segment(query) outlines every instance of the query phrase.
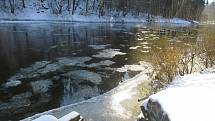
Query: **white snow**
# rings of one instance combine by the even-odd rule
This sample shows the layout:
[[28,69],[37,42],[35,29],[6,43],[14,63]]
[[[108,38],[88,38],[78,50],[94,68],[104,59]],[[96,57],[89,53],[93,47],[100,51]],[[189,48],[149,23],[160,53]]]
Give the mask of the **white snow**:
[[215,67],[211,67],[213,68],[204,69],[201,73],[205,74],[210,73],[215,73]]
[[[77,9],[73,15],[72,14],[71,12],[67,11],[67,5],[63,6],[62,13],[57,15],[52,13],[54,12],[50,9],[49,4],[51,4],[46,1],[43,2],[43,5],[38,1],[33,0],[29,0],[26,4],[26,8],[21,9],[16,8],[15,10],[15,14],[11,14],[9,8],[9,4],[7,10],[3,9],[0,9],[0,23],[11,22],[16,22],[37,21],[50,21],[71,22],[113,22],[111,23],[118,22],[142,22],[140,23],[146,22],[147,15],[145,14],[139,16],[135,16],[131,13],[133,12],[128,13],[125,17],[118,12],[114,11],[107,15],[99,17],[98,14],[98,8],[94,10],[89,10],[89,13],[84,14],[86,13],[83,11],[85,8],[85,3],[80,2],[80,4],[77,8]],[[159,16],[158,17],[154,17],[154,21],[160,23],[165,23],[180,24],[184,26],[189,25],[192,23],[178,18],[170,19],[165,19]],[[44,9],[44,8],[43,6],[44,6],[49,9]],[[100,2],[96,2],[97,5]]]
[[79,113],[78,113],[74,111],[72,111],[72,112],[64,116],[59,119],[58,119],[55,117],[51,115],[44,115],[34,120],[31,121],[71,121],[76,119],[80,119],[81,118]]
[[[187,75],[183,77],[178,77],[174,80],[172,84],[167,87],[168,88],[160,92],[149,97],[152,101],[158,101],[161,105],[163,109],[168,115],[170,120],[173,121],[215,121],[214,111],[215,107],[215,93],[214,95],[215,89],[215,73],[208,73],[204,74],[197,74]],[[146,105],[147,100],[144,105],[146,106]]]
[[4,84],[2,85],[6,88],[15,87],[21,84],[22,82],[18,80],[9,80],[11,81],[7,82]]
[[57,118],[51,115],[46,115],[42,116],[34,120],[31,121],[59,121]]
[[59,121],[71,121],[78,118],[79,116],[80,118],[80,114],[74,111],[70,113],[59,119]]
[[215,2],[215,0],[208,0],[209,3]]
[[191,23],[188,21],[183,20],[178,18],[168,19],[164,19],[161,17],[160,19],[159,16],[156,22],[161,23],[172,23],[181,25],[185,26],[189,26]]

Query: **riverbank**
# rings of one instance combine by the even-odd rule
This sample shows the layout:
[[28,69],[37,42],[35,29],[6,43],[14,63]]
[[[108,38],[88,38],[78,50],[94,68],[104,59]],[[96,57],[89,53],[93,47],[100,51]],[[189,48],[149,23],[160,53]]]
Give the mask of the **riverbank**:
[[[135,112],[135,108],[139,108],[138,98],[140,98],[139,96],[139,92],[138,87],[140,84],[145,82],[149,80],[149,78],[147,74],[149,70],[145,70],[147,71],[142,72],[133,78],[130,79],[122,83],[117,87],[109,92],[99,96],[79,103],[73,104],[55,109],[42,113],[34,115],[34,116],[24,119],[23,121],[29,121],[33,119],[37,118],[43,115],[52,115],[58,118],[59,118],[71,112],[72,111],[76,111],[80,113],[86,120],[93,121],[103,121],[110,120],[115,121],[136,120],[138,112]],[[136,113],[136,115],[133,114]]]
[[[113,11],[109,13],[107,13],[103,15],[98,15],[99,13],[98,7],[87,12],[83,10],[85,9],[84,1],[81,2],[74,13],[73,13],[65,8],[68,6],[62,6],[62,8],[61,13],[57,14],[52,12],[54,11],[50,8],[50,3],[47,1],[43,1],[42,3],[39,1],[30,0],[29,2],[26,2],[26,7],[24,8],[16,8],[14,12],[15,13],[11,13],[9,5],[8,6],[7,4],[5,8],[0,8],[0,23],[15,22],[24,22],[35,21],[33,22],[40,21],[45,21],[50,22],[48,21],[61,22],[78,22],[99,23],[125,23],[123,22],[130,23],[128,22],[133,23],[133,22],[138,23],[148,23],[146,22],[153,23],[158,23],[181,24],[184,26],[189,25],[192,23],[183,19],[177,18],[172,18],[170,19],[159,16],[154,16],[143,13],[135,14],[134,10],[133,12],[131,11],[123,15],[123,11]],[[95,3],[98,4],[100,3]]]
[[42,16],[44,15],[21,15],[25,13],[21,13],[16,15],[3,13],[0,13],[1,17],[0,18],[0,23],[10,23],[29,22],[49,22],[68,23],[76,22],[93,23],[150,23],[167,24],[171,24],[183,26],[188,26],[193,24],[193,22],[178,18],[171,18],[171,19],[160,17],[162,16],[155,16],[151,19],[149,21],[146,15],[140,16],[136,16],[128,15],[124,17],[117,17],[107,16],[99,17],[95,15],[84,16],[78,15],[51,15],[53,14]]
[[214,86],[215,81],[215,77],[214,68],[210,69],[207,69],[200,73],[198,73],[187,75],[180,77],[181,76],[176,77],[174,81],[165,89],[155,94],[150,96],[149,98],[144,101],[143,100],[142,108],[145,118],[153,119],[152,120],[152,121],[156,121],[162,119],[162,121],[204,121],[210,121],[215,120],[214,116],[213,115],[213,111],[212,111],[215,107],[214,103],[215,99],[214,92],[215,84]]

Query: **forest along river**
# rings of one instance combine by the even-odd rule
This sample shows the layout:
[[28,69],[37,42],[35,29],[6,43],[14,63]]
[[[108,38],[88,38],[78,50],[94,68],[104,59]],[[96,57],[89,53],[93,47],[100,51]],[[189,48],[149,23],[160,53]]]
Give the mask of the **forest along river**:
[[82,101],[102,94],[112,89],[124,81],[147,69],[147,62],[150,62],[150,52],[174,45],[182,46],[195,44],[197,39],[197,31],[195,27],[184,27],[181,25],[167,25],[121,24],[94,24],[72,23],[29,23],[6,23],[0,24],[0,111],[0,119],[5,120],[13,120],[22,119],[40,112]]

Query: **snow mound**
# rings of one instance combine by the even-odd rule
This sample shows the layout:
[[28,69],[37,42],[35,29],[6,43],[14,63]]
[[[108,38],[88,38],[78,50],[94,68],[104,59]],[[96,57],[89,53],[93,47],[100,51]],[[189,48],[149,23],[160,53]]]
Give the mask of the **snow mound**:
[[[149,117],[156,119],[163,118],[167,119],[164,121],[213,121],[215,120],[214,113],[215,106],[214,101],[215,103],[215,97],[214,93],[215,89],[215,73],[209,73],[205,74],[197,74],[187,75],[183,77],[178,77],[174,80],[172,84],[171,84],[164,90],[160,92],[149,97],[143,104],[144,107],[147,112],[148,110]],[[151,115],[152,113],[157,114],[155,115]],[[163,116],[167,114],[167,117]]]

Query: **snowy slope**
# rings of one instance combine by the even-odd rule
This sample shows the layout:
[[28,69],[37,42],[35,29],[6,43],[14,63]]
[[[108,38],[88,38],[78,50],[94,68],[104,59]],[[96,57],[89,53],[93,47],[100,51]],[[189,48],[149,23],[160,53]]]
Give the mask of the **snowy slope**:
[[[95,8],[94,10],[90,10],[86,15],[85,12],[85,1],[81,1],[74,14],[67,10],[67,6],[66,5],[62,7],[62,13],[60,14],[53,14],[53,10],[49,7],[50,3],[46,0],[42,3],[36,0],[30,0],[26,1],[26,8],[21,8],[19,7],[15,9],[15,13],[14,14],[10,13],[10,7],[8,3],[6,8],[1,7],[0,10],[0,20],[3,21],[31,21],[56,21],[81,22],[146,22],[147,20],[148,15],[144,14],[139,15],[139,16],[135,15],[131,12],[130,12],[125,16],[122,15],[122,12],[116,11],[114,11],[110,13],[106,12],[104,16],[99,17],[98,14],[98,9],[100,8]],[[191,23],[187,21],[180,19],[165,19],[161,17],[153,17],[153,20],[149,20],[153,22],[166,23],[172,23],[177,24],[190,25]],[[92,0],[90,0],[89,5],[90,6],[92,6]],[[97,1],[96,6],[99,6],[98,3]]]
[[158,102],[161,106],[164,113],[165,114],[167,114],[170,121],[215,121],[214,112],[215,106],[214,101],[215,103],[215,73],[205,73],[203,74],[195,74],[189,75],[182,77],[177,77],[173,82],[168,88],[160,92],[149,97],[150,98],[144,102],[144,107],[148,110],[149,105],[147,104],[150,99],[153,102]]

